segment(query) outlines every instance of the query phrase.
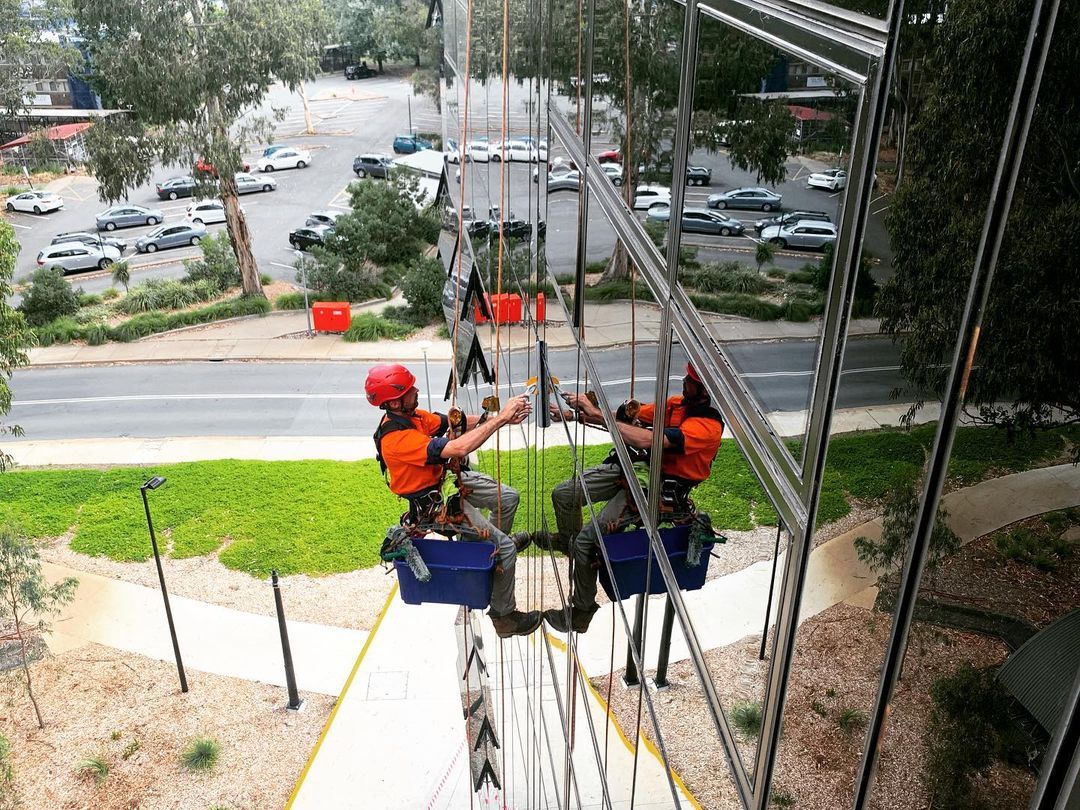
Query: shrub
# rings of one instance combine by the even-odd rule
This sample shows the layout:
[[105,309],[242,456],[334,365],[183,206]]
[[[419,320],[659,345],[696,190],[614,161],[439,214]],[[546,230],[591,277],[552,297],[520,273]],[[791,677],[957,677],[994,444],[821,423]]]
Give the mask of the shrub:
[[83,337],[87,344],[94,346],[101,345],[108,341],[109,335],[108,327],[104,324],[94,324],[87,326],[84,330]]
[[840,729],[846,734],[850,736],[857,728],[864,728],[868,720],[866,713],[856,708],[846,707],[839,712],[837,718],[837,723]]
[[110,765],[107,759],[103,756],[95,756],[84,759],[78,764],[77,769],[80,774],[86,777],[92,777],[98,785],[104,783],[110,771]]
[[1001,555],[1007,559],[1045,571],[1055,570],[1061,563],[1069,559],[1073,553],[1071,543],[1063,538],[1064,529],[1056,531],[1046,523],[1041,522],[1034,527],[1022,525],[998,532],[994,538],[994,546]]
[[142,284],[129,291],[119,303],[118,306],[119,311],[126,314],[133,314],[150,311],[155,308],[155,296],[152,290],[147,285]]
[[662,248],[664,243],[667,227],[666,223],[651,219],[646,219],[644,225],[646,233],[658,248]]
[[38,326],[46,324],[62,316],[75,314],[80,306],[77,294],[65,280],[63,271],[59,268],[42,268],[35,271],[31,278],[31,286],[25,294],[19,307],[30,326]]
[[130,266],[128,260],[122,259],[113,263],[111,267],[111,279],[113,284],[121,284],[127,292],[130,282]]
[[814,316],[822,313],[824,308],[824,302],[820,300],[808,300],[800,298],[792,298],[785,301],[782,310],[782,318],[794,322],[803,322],[808,321]]
[[[901,468],[886,495],[880,540],[863,537],[855,539],[854,546],[860,559],[878,574],[886,573],[898,568],[906,555],[908,544],[913,534],[920,497],[920,477]],[[926,566],[927,570],[933,571],[942,560],[959,549],[960,540],[947,524],[948,512],[939,505],[930,543]]]
[[925,779],[934,807],[966,808],[972,806],[973,777],[999,759],[1015,765],[1026,766],[1029,760],[1029,742],[1026,734],[1010,714],[1011,700],[991,669],[978,670],[965,662],[951,675],[937,680],[929,690],[933,703],[927,735],[928,740]]
[[741,266],[736,262],[728,262],[720,265],[714,264],[706,265],[696,272],[689,274],[687,282],[696,289],[708,293],[722,292],[748,294],[762,294],[770,288],[769,283],[757,273]]
[[[308,287],[316,293],[315,300],[332,300],[354,302],[360,302],[378,298],[389,297],[390,287],[378,277],[376,269],[369,265],[343,262],[333,255],[316,249],[316,259],[305,258],[298,261],[304,262]],[[299,262],[296,280],[302,283],[304,275],[301,271]]]
[[766,272],[766,276],[773,279],[783,279],[788,276],[784,271],[778,268],[771,268]]
[[265,286],[269,285],[273,283],[274,279],[268,274],[263,273],[259,275],[261,285]]
[[689,294],[691,300],[700,310],[721,313],[739,315],[757,320],[767,321],[780,319],[783,314],[783,308],[777,304],[749,295],[730,293],[722,295],[709,295],[698,293]]
[[[786,274],[786,280],[791,283],[804,284],[815,284],[816,279],[816,275],[813,269],[803,269]],[[781,271],[780,277],[784,277]]]
[[810,709],[822,717],[826,717],[828,713],[828,710],[825,704],[819,699],[815,699],[811,702]]
[[415,324],[426,325],[435,321],[443,316],[442,294],[446,279],[446,272],[440,260],[433,258],[421,257],[408,268],[401,281],[402,292],[409,305],[409,315]]
[[137,739],[134,739],[125,746],[121,755],[123,760],[127,760],[139,750],[140,744]]
[[344,334],[344,340],[348,342],[370,342],[385,339],[402,339],[415,332],[415,327],[368,312],[365,312],[353,318],[350,327]]
[[109,287],[101,293],[102,300],[106,302],[114,300],[118,298],[120,294],[118,290],[114,287]]
[[202,259],[185,260],[184,265],[187,272],[186,281],[197,281],[201,279],[209,279],[220,292],[241,285],[241,276],[227,231],[222,231],[217,234],[206,236],[200,243]]
[[220,751],[219,743],[211,738],[195,738],[188,746],[181,755],[181,762],[183,766],[190,770],[196,771],[209,770],[216,764]]
[[794,796],[788,791],[781,789],[777,789],[772,792],[770,803],[776,807],[785,809],[794,807],[796,803]]
[[11,752],[10,743],[4,735],[0,733],[0,807],[17,807],[18,803],[14,787],[14,772],[11,762]]
[[101,295],[86,293],[80,289],[77,292],[77,300],[78,298],[80,308],[100,305],[103,301]]
[[304,295],[302,291],[297,291],[283,294],[278,296],[274,303],[274,308],[278,310],[303,310],[305,306]]
[[[585,274],[602,274],[606,269],[610,261],[610,256],[600,260],[587,262],[585,269]],[[564,274],[556,277],[556,280],[561,284],[574,284],[575,278],[573,274]]]
[[451,337],[450,331],[448,327],[445,322],[440,323],[436,330],[436,337],[441,338],[439,339],[449,340]]
[[746,737],[756,737],[760,732],[762,720],[762,708],[760,703],[750,701],[736,702],[729,712],[729,717],[732,723],[741,734]]

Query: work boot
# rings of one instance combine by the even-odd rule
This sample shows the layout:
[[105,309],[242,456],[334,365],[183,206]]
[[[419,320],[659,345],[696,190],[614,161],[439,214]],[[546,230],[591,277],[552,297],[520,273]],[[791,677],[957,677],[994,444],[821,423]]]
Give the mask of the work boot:
[[528,532],[516,532],[510,536],[514,543],[517,553],[520,553],[529,547],[533,541],[533,535]]
[[589,609],[573,607],[571,611],[569,628],[567,624],[567,612],[563,609],[551,609],[544,611],[543,618],[553,630],[566,634],[570,628],[575,632],[580,633],[586,632],[599,606],[595,604]]
[[539,611],[524,612],[516,610],[502,616],[498,616],[489,610],[489,616],[497,634],[501,639],[519,635],[526,636],[537,630],[543,621]]
[[542,531],[533,532],[533,541],[540,549],[556,551],[568,556],[570,555],[570,542],[564,535],[557,533]]

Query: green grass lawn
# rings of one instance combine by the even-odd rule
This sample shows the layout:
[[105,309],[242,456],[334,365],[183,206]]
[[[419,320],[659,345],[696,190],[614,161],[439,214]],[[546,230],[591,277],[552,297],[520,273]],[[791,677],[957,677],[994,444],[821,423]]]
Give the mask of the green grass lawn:
[[[73,529],[73,549],[118,560],[146,560],[150,551],[138,486],[152,474],[167,476],[168,484],[150,494],[154,519],[162,544],[174,558],[216,554],[227,567],[266,577],[272,567],[283,573],[330,574],[375,565],[386,527],[397,522],[406,505],[389,492],[374,460],[351,462],[316,461],[270,462],[224,460],[135,468],[17,471],[0,475],[0,522],[15,524],[33,538],[53,537]],[[910,431],[888,430],[841,436],[831,442],[818,522],[833,521],[850,512],[849,499],[881,499],[896,476],[918,470],[933,439],[934,427],[929,424]],[[1080,442],[1080,427],[1007,442],[1004,432],[966,427],[958,435],[951,464],[952,487],[1016,471],[1059,457],[1070,442]],[[724,441],[711,479],[696,490],[695,501],[712,514],[717,528],[743,530],[776,523],[776,514],[734,442]],[[519,490],[521,501],[515,528],[523,530],[554,523],[549,494],[552,487],[572,474],[573,460],[567,448],[503,452],[501,478]],[[578,463],[587,466],[601,461],[610,448],[599,445],[584,448]],[[495,474],[495,452],[481,452],[478,467]]]

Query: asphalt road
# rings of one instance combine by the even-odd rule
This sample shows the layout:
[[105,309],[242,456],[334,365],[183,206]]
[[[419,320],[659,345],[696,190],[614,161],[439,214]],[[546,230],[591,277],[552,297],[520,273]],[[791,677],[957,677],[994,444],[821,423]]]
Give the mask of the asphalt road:
[[[361,392],[368,363],[172,363],[162,364],[27,369],[16,372],[12,380],[15,403],[6,422],[23,426],[26,440],[125,437],[227,436],[368,435],[373,431],[379,413],[367,405]],[[763,400],[766,411],[806,409],[816,346],[811,340],[731,344],[728,349],[750,389]],[[897,351],[887,338],[856,338],[849,342],[838,406],[852,407],[891,402],[890,390],[904,384],[897,369]],[[628,397],[630,378],[635,377],[637,398],[650,399],[654,377],[633,374],[629,348],[604,350],[594,355],[604,375],[602,385],[610,401],[620,402]],[[550,356],[552,371],[571,389],[578,374],[575,351],[561,350]],[[525,354],[515,354],[502,374],[519,392],[529,373]],[[449,372],[446,363],[432,363],[429,369],[436,409]],[[637,362],[643,368],[653,368],[656,346],[638,347]],[[673,382],[681,376],[682,356],[673,359]],[[415,371],[422,383],[424,374],[419,364]]]

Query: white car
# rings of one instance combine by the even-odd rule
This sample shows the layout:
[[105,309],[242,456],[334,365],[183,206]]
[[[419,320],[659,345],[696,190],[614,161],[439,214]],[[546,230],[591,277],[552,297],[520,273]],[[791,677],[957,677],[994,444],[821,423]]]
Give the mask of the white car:
[[488,149],[489,159],[498,162],[502,160],[520,162],[535,162],[547,160],[546,149],[539,150],[535,147],[523,141],[508,141],[489,145]]
[[6,209],[10,212],[18,211],[39,214],[62,209],[64,204],[63,198],[53,192],[45,191],[28,191],[9,198],[6,203]]
[[259,159],[257,163],[258,169],[263,172],[269,172],[281,169],[293,168],[302,169],[311,164],[311,153],[305,150],[289,147],[277,151],[270,155]]
[[456,150],[447,154],[447,160],[453,164],[459,164],[463,153],[464,160],[468,162],[486,162],[490,161],[489,144],[486,142],[477,142],[467,143],[461,151]]
[[827,245],[834,244],[837,238],[837,228],[833,223],[814,220],[803,220],[793,223],[789,222],[782,225],[772,226],[764,228],[761,233],[761,240],[778,245],[782,248],[824,249]]
[[807,183],[808,187],[822,188],[833,191],[837,191],[846,187],[847,175],[846,171],[839,169],[830,169],[825,171],[810,174],[807,179]]
[[633,207],[636,210],[643,210],[651,208],[658,205],[670,206],[671,200],[670,189],[666,187],[654,185],[639,185],[636,190]]
[[92,269],[105,269],[121,257],[120,250],[107,244],[96,245],[73,241],[51,245],[40,251],[36,259],[37,265],[48,268],[61,267],[65,274],[72,271]]
[[220,200],[202,200],[188,206],[185,217],[188,222],[203,224],[212,224],[226,222],[224,203]]
[[617,188],[623,184],[623,169],[621,165],[617,163],[605,163],[600,166],[605,174]]

